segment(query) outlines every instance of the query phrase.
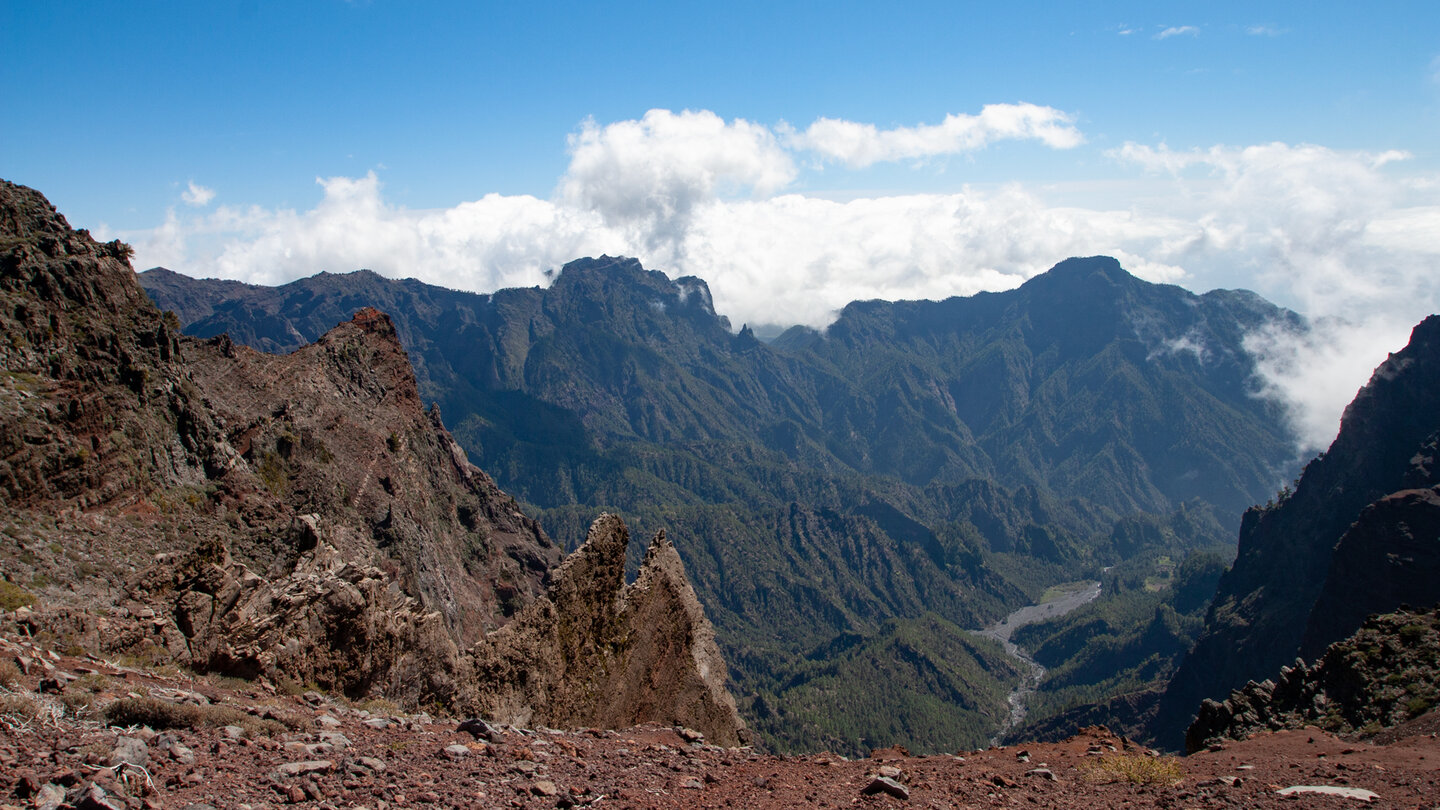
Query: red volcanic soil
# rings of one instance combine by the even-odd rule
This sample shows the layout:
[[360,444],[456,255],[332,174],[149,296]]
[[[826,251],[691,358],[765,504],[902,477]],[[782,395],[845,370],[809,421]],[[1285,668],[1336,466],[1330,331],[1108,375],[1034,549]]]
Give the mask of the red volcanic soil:
[[[14,679],[0,694],[0,807],[175,808],[347,807],[686,808],[872,807],[975,808],[1002,807],[1166,808],[1235,807],[1353,807],[1365,800],[1313,793],[1285,796],[1278,792],[1295,785],[1372,790],[1376,807],[1434,807],[1439,801],[1440,743],[1430,720],[1387,733],[1385,744],[1347,741],[1315,729],[1268,734],[1179,759],[1162,758],[1100,728],[1063,741],[914,758],[899,748],[879,751],[870,759],[850,760],[831,754],[783,756],[712,746],[685,729],[648,725],[619,731],[497,728],[489,741],[457,730],[457,720],[402,713],[382,703],[359,704],[314,692],[286,695],[265,684],[154,672],[50,653],[24,639],[0,639],[0,672]],[[180,728],[107,727],[100,721],[110,700],[150,698],[149,707],[190,707]],[[1125,781],[1118,772],[1127,768],[1153,783]]]

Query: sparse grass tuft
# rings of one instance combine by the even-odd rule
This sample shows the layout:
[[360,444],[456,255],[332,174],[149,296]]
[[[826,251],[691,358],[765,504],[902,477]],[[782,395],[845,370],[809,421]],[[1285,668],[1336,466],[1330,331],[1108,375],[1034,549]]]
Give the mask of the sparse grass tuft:
[[366,710],[374,714],[379,714],[391,716],[395,716],[401,712],[400,707],[392,701],[384,698],[369,698],[355,705],[355,708]]
[[1144,755],[1120,754],[1107,756],[1082,763],[1081,770],[1087,779],[1096,782],[1125,782],[1141,785],[1165,785],[1177,783],[1185,777],[1178,759],[1174,757],[1159,757]]

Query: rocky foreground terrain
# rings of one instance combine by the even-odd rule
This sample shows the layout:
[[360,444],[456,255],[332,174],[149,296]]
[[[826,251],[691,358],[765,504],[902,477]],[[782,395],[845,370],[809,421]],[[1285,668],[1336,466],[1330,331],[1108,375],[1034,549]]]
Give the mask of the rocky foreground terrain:
[[830,754],[776,756],[710,744],[701,733],[686,728],[647,725],[621,730],[560,731],[485,724],[404,712],[382,701],[356,703],[334,694],[278,690],[268,682],[140,669],[47,651],[23,636],[24,610],[9,616],[0,649],[0,807],[73,808],[452,807],[1070,807],[1348,807],[1362,801],[1388,807],[1433,807],[1440,773],[1440,718],[1433,712],[1385,733],[1382,743],[1349,740],[1313,727],[1258,735],[1244,742],[1223,742],[1184,758],[1164,757],[1098,727],[1063,741],[914,758],[896,747],[853,760]]

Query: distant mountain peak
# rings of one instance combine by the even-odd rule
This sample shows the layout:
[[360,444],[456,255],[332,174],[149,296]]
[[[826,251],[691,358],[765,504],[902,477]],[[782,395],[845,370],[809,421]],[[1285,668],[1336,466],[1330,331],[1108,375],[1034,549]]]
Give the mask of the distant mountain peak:
[[1107,256],[1092,256],[1090,257],[1072,257],[1059,262],[1047,271],[1028,280],[1022,287],[1037,287],[1060,283],[1068,285],[1102,285],[1114,286],[1130,284],[1141,280],[1123,268],[1117,259]]

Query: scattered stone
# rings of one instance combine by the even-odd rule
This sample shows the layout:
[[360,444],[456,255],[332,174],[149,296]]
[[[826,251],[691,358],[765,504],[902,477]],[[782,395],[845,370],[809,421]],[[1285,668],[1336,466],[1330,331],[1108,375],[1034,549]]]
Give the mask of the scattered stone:
[[66,795],[65,790],[59,785],[52,783],[47,783],[40,787],[33,800],[33,804],[36,810],[55,810],[65,803]]
[[342,733],[334,731],[321,731],[316,735],[320,742],[331,745],[339,749],[349,748],[352,744],[351,740]]
[[142,767],[146,766],[150,759],[148,748],[144,741],[133,737],[121,736],[117,739],[109,759],[109,765],[114,766],[126,763]]
[[319,727],[325,729],[332,729],[339,728],[342,724],[342,722],[329,713],[325,713],[318,716],[314,719],[314,723]]
[[81,798],[75,805],[76,810],[127,810],[124,801],[118,801],[109,797],[104,789],[97,785],[92,783],[84,792]]
[[1032,769],[1026,772],[1025,776],[1041,778],[1046,780],[1058,782],[1058,777],[1050,769],[1041,767]]
[[442,754],[452,760],[458,760],[469,756],[473,753],[468,747],[462,744],[453,744],[445,746],[442,750]]
[[23,800],[35,795],[40,791],[42,785],[37,774],[29,769],[18,773],[13,789],[15,797]]
[[538,769],[537,763],[529,760],[518,760],[512,765],[513,769],[527,775],[533,775]]
[[879,776],[895,779],[899,779],[902,775],[902,770],[898,767],[886,765],[879,768],[877,772]]
[[877,776],[861,791],[863,795],[874,795],[882,793],[903,800],[909,800],[909,791],[905,786],[891,778],[882,776]]
[[366,756],[358,757],[357,763],[373,773],[381,773],[386,771],[387,767],[386,763],[382,760],[378,758]]
[[237,741],[243,738],[246,732],[244,728],[236,725],[227,725],[220,728],[222,736],[228,740]]
[[698,790],[703,789],[704,784],[700,779],[693,777],[689,777],[682,780],[680,787],[683,789],[691,789]]
[[387,718],[374,717],[363,720],[362,724],[373,729],[382,730],[395,725],[394,721]]
[[1365,789],[1324,785],[1299,785],[1287,787],[1276,792],[1280,796],[1297,796],[1301,794],[1309,794],[1330,795],[1370,802],[1377,800],[1380,796],[1374,792]]
[[491,742],[502,742],[503,734],[484,720],[477,718],[465,720],[458,725],[456,731],[469,733],[477,739],[481,739]]
[[705,738],[703,733],[689,728],[679,727],[676,733],[684,740],[689,743],[702,743]]
[[531,788],[531,792],[536,796],[549,797],[555,796],[559,793],[559,789],[552,781],[546,780],[539,780],[534,783]]
[[326,773],[334,770],[334,762],[330,760],[311,760],[307,761],[293,762],[281,764],[277,769],[281,775],[290,777],[320,773]]
[[177,741],[173,743],[169,746],[169,753],[170,757],[180,764],[187,767],[195,764],[196,757],[192,749]]

